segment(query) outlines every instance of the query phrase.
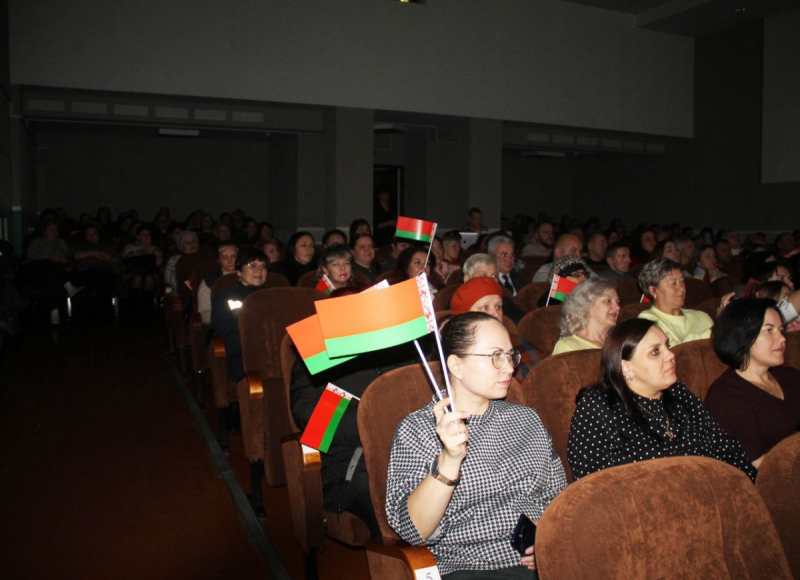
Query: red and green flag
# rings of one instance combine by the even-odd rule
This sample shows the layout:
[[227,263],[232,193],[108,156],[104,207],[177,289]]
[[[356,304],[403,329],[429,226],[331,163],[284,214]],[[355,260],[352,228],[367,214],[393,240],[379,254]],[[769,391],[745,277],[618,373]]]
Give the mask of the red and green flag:
[[640,303],[649,303],[652,301],[645,295],[647,294],[642,293],[640,300]]
[[323,392],[301,437],[301,443],[307,446],[318,450],[327,453],[339,424],[349,404],[352,399],[360,400],[359,398],[329,383]]
[[323,275],[318,283],[315,288],[317,290],[323,292],[327,295],[330,295],[335,289],[333,284],[327,275]]
[[423,274],[377,292],[368,292],[321,301],[315,303],[329,357],[340,357],[378,350],[404,343],[424,336],[436,329],[436,322],[427,277]]
[[563,302],[567,295],[571,293],[578,284],[568,278],[555,275],[552,282],[549,297],[551,298],[555,298]]
[[430,243],[434,239],[437,224],[433,222],[400,216],[397,221],[395,237],[405,238]]
[[350,356],[331,359],[326,349],[324,340],[318,317],[316,314],[287,327],[287,331],[305,364],[312,375],[328,369],[354,358]]

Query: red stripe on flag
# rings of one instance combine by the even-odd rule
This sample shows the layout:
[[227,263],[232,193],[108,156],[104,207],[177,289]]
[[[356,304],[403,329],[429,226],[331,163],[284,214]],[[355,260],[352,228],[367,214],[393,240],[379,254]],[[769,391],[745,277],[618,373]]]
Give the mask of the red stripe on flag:
[[301,443],[318,450],[330,422],[342,397],[327,388],[323,393],[306,427],[301,438]]
[[415,233],[426,236],[432,236],[436,225],[434,222],[399,216],[396,225],[396,229],[402,231]]

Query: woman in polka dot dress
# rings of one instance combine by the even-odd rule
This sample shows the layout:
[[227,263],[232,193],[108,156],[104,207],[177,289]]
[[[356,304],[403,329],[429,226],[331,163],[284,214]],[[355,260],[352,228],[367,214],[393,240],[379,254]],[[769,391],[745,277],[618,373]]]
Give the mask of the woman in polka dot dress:
[[578,395],[576,409],[572,419],[568,443],[568,459],[576,479],[608,467],[662,457],[694,455],[714,458],[739,468],[754,480],[757,473],[738,441],[726,433],[704,407],[699,399],[676,379],[674,354],[670,351],[666,335],[652,320],[630,319],[611,329],[603,349],[603,380],[597,385],[582,390]]

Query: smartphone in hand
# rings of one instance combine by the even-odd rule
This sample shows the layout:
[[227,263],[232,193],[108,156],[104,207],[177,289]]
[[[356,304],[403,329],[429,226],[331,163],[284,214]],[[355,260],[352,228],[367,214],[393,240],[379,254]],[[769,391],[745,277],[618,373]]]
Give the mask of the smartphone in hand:
[[512,547],[520,553],[523,557],[527,549],[535,544],[536,526],[525,514],[521,514],[515,527],[511,540]]

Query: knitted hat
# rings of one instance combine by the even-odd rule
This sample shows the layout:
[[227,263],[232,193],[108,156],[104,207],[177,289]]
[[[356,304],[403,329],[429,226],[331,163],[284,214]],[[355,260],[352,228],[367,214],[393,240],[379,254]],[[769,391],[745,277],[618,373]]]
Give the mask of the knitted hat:
[[469,312],[471,307],[479,300],[484,297],[490,295],[497,295],[502,297],[503,293],[502,287],[494,278],[488,277],[478,277],[472,279],[460,286],[454,295],[451,301],[451,314],[457,315]]
[[578,271],[582,270],[588,273],[589,269],[580,256],[566,255],[556,261],[549,272],[547,282],[552,283],[554,276],[567,277]]

